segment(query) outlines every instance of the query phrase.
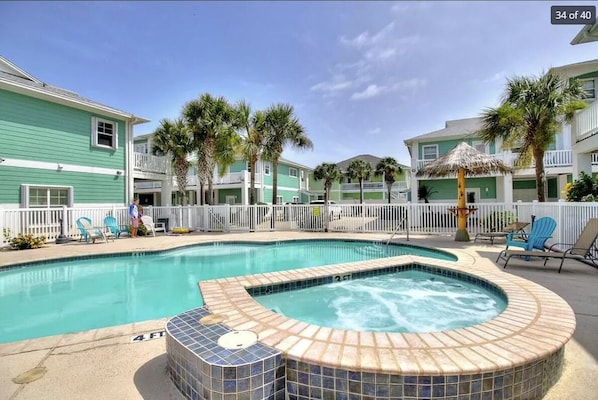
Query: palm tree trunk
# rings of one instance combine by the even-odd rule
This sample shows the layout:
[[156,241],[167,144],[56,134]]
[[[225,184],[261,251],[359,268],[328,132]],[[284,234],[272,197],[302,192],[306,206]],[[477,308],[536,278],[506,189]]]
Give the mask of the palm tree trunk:
[[274,158],[271,162],[272,162],[273,183],[272,194],[272,205],[276,205],[277,194],[278,172],[277,174],[278,166],[278,158]]
[[536,179],[537,197],[539,202],[545,202],[544,181],[545,174],[544,171],[544,166],[543,162],[544,152],[540,150],[536,150],[535,147],[533,151],[533,155],[535,162],[535,171]]
[[386,181],[388,196],[388,204],[391,204],[391,197],[392,183],[390,184],[387,182]]
[[257,162],[256,157],[252,157],[250,161],[250,169],[251,167],[250,176],[250,188],[249,201],[250,205],[254,205],[256,203],[255,194],[255,179],[256,175],[255,171]]

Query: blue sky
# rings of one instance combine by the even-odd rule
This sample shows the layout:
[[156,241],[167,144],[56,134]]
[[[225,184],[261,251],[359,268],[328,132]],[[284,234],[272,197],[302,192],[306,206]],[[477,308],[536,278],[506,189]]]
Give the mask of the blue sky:
[[550,25],[550,6],[565,3],[569,5],[597,4],[593,2],[496,1],[390,2],[249,2],[157,2],[0,2],[0,54],[44,82],[77,92],[84,97],[151,119],[150,123],[135,127],[135,134],[151,133],[163,118],[177,118],[183,105],[206,91],[234,102],[244,98],[257,110],[279,102],[293,104],[297,115],[314,143],[314,151],[302,152],[286,150],[283,156],[313,167],[322,162],[338,162],[361,153],[392,157],[409,166],[409,155],[403,140],[444,127],[445,120],[476,117],[487,107],[497,106],[507,78],[516,75],[537,75],[551,67],[597,58],[598,43],[569,45],[581,25]]

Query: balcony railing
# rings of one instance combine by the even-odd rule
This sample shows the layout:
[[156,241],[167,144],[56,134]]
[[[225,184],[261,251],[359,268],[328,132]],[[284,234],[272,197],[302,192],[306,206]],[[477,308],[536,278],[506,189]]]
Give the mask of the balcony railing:
[[598,133],[598,100],[591,103],[584,109],[580,111],[575,115],[572,125],[572,131],[573,135],[576,139],[576,143],[584,139]]
[[[551,150],[544,153],[544,168],[567,167],[572,166],[572,150]],[[519,153],[512,153],[504,152],[491,155],[503,161],[508,166],[514,166]],[[420,169],[435,160],[417,160],[417,168]],[[598,153],[592,153],[592,164],[598,164]],[[534,168],[536,162],[532,161],[529,168]]]
[[168,159],[164,157],[155,156],[148,154],[134,152],[134,170],[142,172],[162,174],[168,174],[169,163]]
[[[386,186],[385,182],[364,182],[363,187],[364,191],[379,191],[386,190]],[[346,191],[359,191],[359,183],[345,183],[341,185],[341,190]],[[392,186],[393,191],[405,190],[409,188],[406,181],[396,181]]]

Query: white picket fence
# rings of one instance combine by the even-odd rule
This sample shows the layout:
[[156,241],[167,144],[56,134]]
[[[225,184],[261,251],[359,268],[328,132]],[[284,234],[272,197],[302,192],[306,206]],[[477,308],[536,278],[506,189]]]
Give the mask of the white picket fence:
[[[170,230],[175,227],[187,227],[193,230],[210,232],[293,231],[322,231],[327,228],[331,232],[393,233],[396,229],[398,237],[413,234],[453,235],[456,231],[457,217],[450,211],[457,206],[453,203],[405,203],[401,204],[336,204],[329,210],[327,219],[324,205],[265,205],[247,206],[233,205],[199,206],[146,207],[143,213],[153,217],[154,221],[165,222]],[[544,203],[534,202],[528,203],[518,202],[514,203],[476,203],[468,220],[467,230],[472,238],[478,233],[498,230],[507,223],[517,221],[531,222],[535,218],[549,216],[557,220],[557,229],[551,242],[573,243],[589,218],[598,218],[598,203],[578,203],[558,202]],[[91,218],[93,226],[104,227],[103,219],[109,215],[116,217],[119,225],[129,225],[128,207],[94,208],[64,208],[51,209],[0,209],[0,225],[10,238],[22,234],[44,235],[48,241],[53,241],[62,233],[68,238],[79,239],[81,234],[76,225],[77,219],[81,217]],[[3,244],[7,241],[3,234]]]

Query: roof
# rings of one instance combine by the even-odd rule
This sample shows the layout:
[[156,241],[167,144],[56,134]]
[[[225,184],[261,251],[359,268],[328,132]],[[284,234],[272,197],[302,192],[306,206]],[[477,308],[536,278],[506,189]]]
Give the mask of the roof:
[[568,78],[574,77],[596,71],[598,70],[598,59],[594,59],[581,62],[569,64],[561,66],[551,68],[550,71],[555,72]]
[[[361,159],[367,162],[371,165],[374,170],[382,158],[369,154],[363,154],[361,155],[355,156],[337,163],[336,164],[341,171],[346,171],[351,162],[357,159]],[[399,163],[399,166],[403,169],[409,169],[410,167]]]
[[456,138],[462,138],[473,135],[482,128],[482,120],[479,116],[475,118],[471,118],[445,121],[445,128],[410,138],[409,138],[404,141],[406,145],[413,142],[431,141],[434,140]]
[[75,108],[84,109],[100,114],[123,118],[131,120],[133,124],[149,122],[146,118],[140,117],[128,112],[113,108],[83,97],[74,92],[47,84],[29,74],[5,58],[0,55],[0,87],[7,90],[58,103],[68,105]]
[[597,23],[585,25],[574,38],[570,43],[570,44],[574,45],[593,42],[598,41],[598,21]]

